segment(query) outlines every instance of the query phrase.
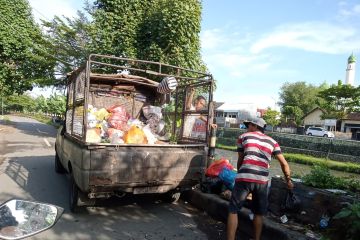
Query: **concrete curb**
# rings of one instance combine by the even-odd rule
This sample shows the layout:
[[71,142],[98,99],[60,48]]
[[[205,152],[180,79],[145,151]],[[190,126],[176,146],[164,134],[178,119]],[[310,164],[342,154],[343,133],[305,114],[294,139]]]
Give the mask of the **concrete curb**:
[[[191,204],[201,210],[206,211],[209,215],[218,220],[226,223],[228,212],[228,206],[229,202],[225,200],[214,194],[210,194],[204,193],[197,189],[182,193],[183,198]],[[264,218],[263,233],[264,239],[291,240],[304,240],[311,239],[304,235],[295,231],[290,230],[280,224],[266,218]],[[252,236],[252,222],[249,218],[250,210],[246,208],[242,208],[241,212],[239,214],[239,227],[240,231]]]

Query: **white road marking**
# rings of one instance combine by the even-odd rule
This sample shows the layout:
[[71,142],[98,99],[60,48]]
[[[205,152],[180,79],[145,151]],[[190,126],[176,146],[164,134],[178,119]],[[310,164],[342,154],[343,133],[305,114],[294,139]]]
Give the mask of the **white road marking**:
[[50,147],[51,147],[51,145],[48,141],[48,140],[44,138],[45,139],[43,139],[47,146]]
[[10,144],[7,144],[5,145],[10,147],[11,146],[42,146],[41,144],[29,143],[8,143]]
[[36,130],[40,133],[45,134],[49,134],[46,132],[40,131],[37,127]]

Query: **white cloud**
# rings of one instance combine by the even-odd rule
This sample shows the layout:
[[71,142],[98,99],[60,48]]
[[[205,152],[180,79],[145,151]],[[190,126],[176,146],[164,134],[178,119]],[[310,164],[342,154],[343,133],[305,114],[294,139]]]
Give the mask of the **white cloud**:
[[360,35],[359,30],[350,26],[347,27],[332,25],[328,23],[316,22],[306,22],[307,23],[281,25],[273,31],[265,35],[257,41],[251,46],[251,52],[255,53],[259,53],[266,49],[274,47],[282,47],[295,48],[315,52],[334,54],[347,53],[360,48]]
[[30,4],[33,9],[33,13],[36,21],[40,22],[39,19],[49,20],[53,19],[54,15],[61,16],[71,17],[76,16],[77,9],[73,6],[74,2],[73,0],[29,0]]
[[342,8],[340,8],[339,13],[340,17],[346,17],[344,18],[355,16],[359,14],[360,12],[360,4],[355,5],[351,8],[344,8],[347,7],[347,6],[348,5],[344,4],[339,6]]
[[200,37],[201,39],[201,45],[202,49],[213,49],[217,48],[220,44],[224,42],[224,38],[222,37],[221,32],[219,29],[209,29],[211,30],[206,30],[203,32],[202,32]]

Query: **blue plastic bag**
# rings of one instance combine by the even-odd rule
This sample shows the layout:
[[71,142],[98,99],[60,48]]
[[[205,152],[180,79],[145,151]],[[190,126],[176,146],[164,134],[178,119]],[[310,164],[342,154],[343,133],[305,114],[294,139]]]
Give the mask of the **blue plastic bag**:
[[234,188],[235,180],[237,173],[235,171],[225,168],[223,168],[218,177],[222,180],[226,187],[232,190]]

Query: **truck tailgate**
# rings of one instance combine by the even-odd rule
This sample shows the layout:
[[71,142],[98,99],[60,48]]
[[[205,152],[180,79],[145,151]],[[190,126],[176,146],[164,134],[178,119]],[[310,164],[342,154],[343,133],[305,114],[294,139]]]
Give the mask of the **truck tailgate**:
[[118,186],[129,187],[144,186],[175,185],[191,181],[192,182],[199,180],[200,174],[204,169],[206,165],[206,152],[204,146],[185,146],[163,147],[159,146],[131,146],[109,147],[101,149],[93,149],[90,153],[91,161],[90,180],[90,186]]

